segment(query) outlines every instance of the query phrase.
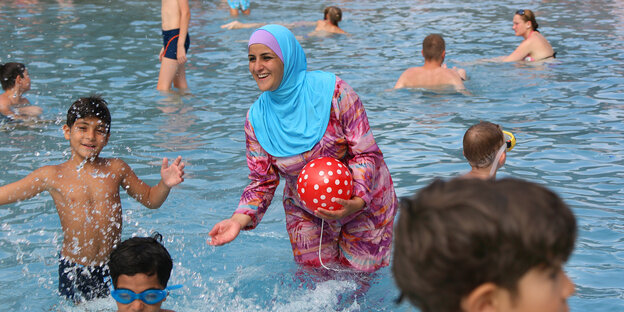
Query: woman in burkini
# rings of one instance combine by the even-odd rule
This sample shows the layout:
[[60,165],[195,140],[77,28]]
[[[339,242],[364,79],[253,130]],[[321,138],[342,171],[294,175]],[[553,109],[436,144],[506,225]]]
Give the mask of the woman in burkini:
[[[322,33],[339,34],[348,34],[337,25],[342,19],[342,10],[335,6],[330,6],[325,8],[324,13],[324,19],[313,22],[304,21],[286,24],[278,23],[289,28],[308,26],[315,26],[315,30],[308,35],[321,35]],[[266,23],[241,23],[237,21],[235,21],[222,25],[221,28],[229,29],[256,28],[266,25]]]
[[[251,182],[243,192],[238,207],[230,218],[217,223],[209,233],[211,245],[223,245],[235,239],[241,230],[250,230],[257,226],[270,204],[281,177],[285,180],[283,206],[285,210],[287,230],[289,234],[295,261],[301,264],[315,266],[331,263],[341,263],[356,270],[371,272],[389,263],[397,201],[390,174],[370,129],[365,110],[358,96],[348,84],[334,74],[320,71],[308,71],[305,53],[293,34],[286,27],[279,25],[267,25],[257,30],[251,35],[248,45],[249,70],[262,93],[249,109],[245,125],[247,160]],[[353,176],[353,196],[350,200],[335,199],[343,208],[332,211],[320,208],[314,213],[304,207],[296,191],[296,178],[307,162],[323,156],[336,158],[348,166]]]
[[527,9],[525,10],[518,10],[513,17],[513,28],[516,36],[522,36],[524,39],[522,43],[516,48],[514,52],[503,59],[504,62],[525,61],[537,61],[549,58],[554,58],[556,54],[552,47],[545,37],[538,31],[538,24],[536,21],[533,11]]

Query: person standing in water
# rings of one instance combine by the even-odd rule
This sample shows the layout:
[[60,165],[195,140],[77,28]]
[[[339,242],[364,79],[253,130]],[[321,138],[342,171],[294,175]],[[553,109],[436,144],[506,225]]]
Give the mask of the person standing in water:
[[[248,44],[249,70],[262,93],[249,109],[245,129],[250,183],[243,192],[237,208],[231,217],[216,224],[209,233],[209,245],[222,245],[233,241],[242,230],[250,230],[256,227],[269,207],[281,178],[285,180],[283,206],[286,216],[286,224],[295,261],[303,265],[318,266],[328,263],[341,264],[359,271],[372,272],[389,264],[393,233],[393,224],[398,203],[389,170],[371,131],[365,109],[359,97],[347,83],[332,73],[320,71],[308,71],[305,53],[291,31],[280,25],[266,25],[252,34]],[[314,212],[305,207],[297,193],[297,175],[307,163],[320,157],[331,157],[337,159],[351,171],[353,179],[352,199],[334,199],[341,209],[333,210],[320,208]]]
[[162,22],[163,47],[160,52],[159,57],[161,64],[157,87],[158,90],[166,91],[171,89],[172,82],[174,87],[183,90],[188,89],[185,71],[185,64],[187,61],[187,52],[190,45],[190,37],[188,32],[191,15],[188,0],[162,0],[161,14]]

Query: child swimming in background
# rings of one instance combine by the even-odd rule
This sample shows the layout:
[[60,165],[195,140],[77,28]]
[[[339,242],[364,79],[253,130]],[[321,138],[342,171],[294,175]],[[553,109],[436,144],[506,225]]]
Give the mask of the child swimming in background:
[[188,89],[185,71],[185,64],[187,60],[187,54],[190,44],[190,37],[188,32],[191,15],[188,0],[162,0],[161,14],[162,22],[163,47],[159,55],[161,66],[158,80],[157,89],[165,91],[171,89],[172,82],[174,87],[183,90]]
[[505,164],[507,151],[512,149],[515,144],[515,140],[507,142],[504,132],[499,125],[484,121],[470,127],[466,132],[463,138],[463,155],[468,161],[471,167],[471,171],[461,177],[467,178],[495,179],[497,170]]
[[161,309],[161,306],[169,294],[170,290],[182,287],[182,285],[175,285],[167,287],[173,265],[170,254],[162,244],[162,235],[156,233],[151,237],[133,237],[122,242],[112,251],[109,262],[110,274],[113,288],[111,294],[116,301],[119,312],[144,311],[154,311],[171,312],[173,311]]
[[4,64],[0,64],[0,82],[4,91],[0,96],[0,119],[23,120],[32,119],[38,116],[42,113],[42,109],[37,106],[31,106],[29,100],[22,96],[26,92],[30,90],[31,84],[31,80],[27,69],[24,64],[20,63],[11,62]]
[[101,97],[93,96],[78,99],[70,107],[67,114],[67,121],[63,128],[64,136],[69,142],[72,156],[63,164],[40,167],[21,180],[0,187],[0,206],[27,199],[45,191],[49,192],[56,206],[63,232],[63,243],[59,261],[59,290],[60,294],[76,302],[107,296],[109,291],[104,279],[108,276],[107,262],[114,245],[119,242],[122,229],[122,212],[119,192],[120,186],[132,197],[148,208],[153,209],[160,207],[166,199],[172,187],[183,181],[184,165],[178,156],[169,167],[167,158],[163,159],[161,170],[161,181],[155,186],[151,187],[138,178],[134,172],[123,160],[116,158],[102,158],[98,156],[108,142],[110,134],[111,117],[106,103]]
[[446,86],[450,86],[459,91],[465,89],[463,82],[467,78],[465,69],[448,69],[444,63],[443,65],[446,54],[445,47],[445,42],[441,35],[437,34],[430,34],[423,40],[421,53],[425,61],[424,65],[420,67],[413,67],[408,69],[403,72],[395,84],[394,88],[437,88]]
[[[309,34],[311,35],[319,35],[324,32],[326,33],[339,34],[348,34],[337,25],[342,19],[342,10],[335,6],[330,6],[325,8],[324,13],[324,19],[313,22],[309,22],[281,23],[276,23],[289,28],[309,26],[316,26],[315,30]],[[237,21],[235,21],[222,25],[221,28],[228,29],[257,28],[268,24],[266,23],[241,23]]]
[[574,214],[558,195],[538,184],[509,178],[498,180],[456,179],[446,182],[438,180],[423,189],[414,198],[406,198],[401,201],[401,210],[396,224],[392,271],[397,285],[403,296],[423,312],[557,312],[569,310],[567,300],[575,291],[574,284],[563,270],[563,266],[572,253],[577,235],[577,226]]

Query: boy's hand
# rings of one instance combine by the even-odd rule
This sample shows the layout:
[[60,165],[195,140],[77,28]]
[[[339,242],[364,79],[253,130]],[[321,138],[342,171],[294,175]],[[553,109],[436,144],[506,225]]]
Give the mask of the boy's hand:
[[177,59],[179,65],[183,64],[187,61],[186,52],[184,46],[182,45],[183,46],[178,46],[177,55]]
[[329,210],[321,208],[317,209],[314,214],[318,217],[327,220],[335,220],[340,219],[346,217],[363,209],[365,204],[364,200],[361,198],[356,196],[349,200],[337,198],[333,198],[335,202],[342,205],[342,209],[336,210]]
[[159,62],[162,62],[162,60],[164,53],[164,47],[162,47],[160,52],[159,55]]
[[168,159],[165,157],[163,160],[161,168],[161,177],[163,182],[166,186],[170,188],[184,181],[184,170],[185,164],[181,162],[181,156],[178,156],[172,163],[170,167],[168,164]]

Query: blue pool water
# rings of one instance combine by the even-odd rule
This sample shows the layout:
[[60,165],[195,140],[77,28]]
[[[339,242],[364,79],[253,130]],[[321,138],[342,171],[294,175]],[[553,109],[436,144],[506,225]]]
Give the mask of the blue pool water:
[[[469,169],[461,154],[461,139],[467,127],[481,120],[495,121],[514,133],[519,141],[498,177],[513,176],[549,185],[571,205],[579,221],[577,248],[565,269],[576,284],[576,293],[569,301],[573,311],[624,311],[624,72],[624,3],[615,0],[542,2],[482,1],[349,1],[253,0],[251,16],[239,19],[244,22],[288,22],[318,20],[325,5],[337,5],[344,8],[342,27],[353,36],[321,38],[305,36],[312,28],[294,28],[307,54],[309,69],[332,71],[352,85],[364,103],[374,133],[395,181],[397,196],[409,196],[436,177],[450,178]],[[160,7],[158,1],[68,0],[2,0],[0,6],[0,62],[17,61],[26,63],[32,79],[32,89],[27,95],[31,102],[42,107],[47,124],[0,129],[0,185],[16,181],[40,166],[64,162],[70,151],[60,129],[67,109],[76,98],[98,92],[108,100],[113,117],[111,140],[101,156],[123,158],[143,180],[153,185],[159,180],[159,159],[181,155],[188,162],[186,182],[174,189],[162,208],[150,211],[123,193],[124,238],[160,231],[175,262],[171,283],[185,284],[166,301],[163,307],[185,311],[411,311],[410,305],[393,303],[398,294],[389,267],[371,275],[333,274],[303,271],[293,262],[279,193],[257,230],[242,233],[235,242],[217,249],[205,244],[210,227],[233,212],[247,180],[243,126],[246,111],[259,93],[247,69],[246,42],[252,30],[222,30],[219,26],[230,21],[224,1],[192,0],[191,45],[187,75],[191,91],[190,95],[162,95],[155,90],[160,46]],[[113,299],[98,300],[75,308],[57,296],[57,260],[62,234],[54,204],[47,193],[32,199],[0,207],[0,302],[11,311],[114,311]],[[447,64],[465,68],[471,79],[465,84],[473,96],[391,89],[403,69],[423,64],[420,52],[422,39],[431,32],[442,33],[447,41]],[[541,65],[484,63],[477,60],[509,54],[520,41],[511,30],[512,13],[521,8],[535,9],[542,32],[558,53],[558,61]]]

